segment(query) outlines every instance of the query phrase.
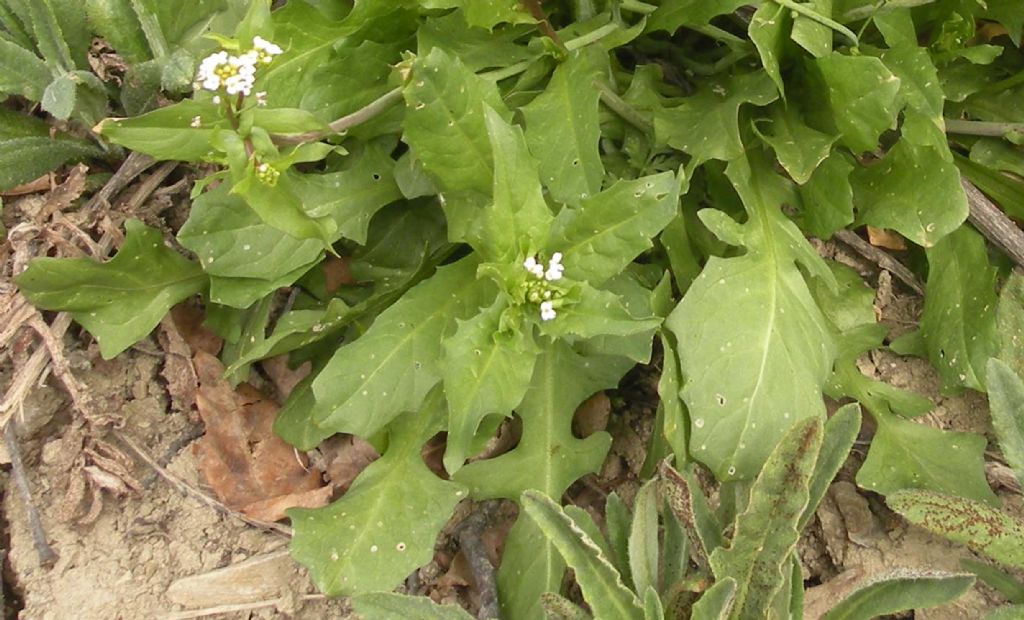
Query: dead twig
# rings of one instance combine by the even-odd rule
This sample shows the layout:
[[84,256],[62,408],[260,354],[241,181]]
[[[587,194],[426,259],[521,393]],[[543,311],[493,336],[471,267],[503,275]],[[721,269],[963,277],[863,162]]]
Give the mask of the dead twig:
[[905,266],[883,250],[872,245],[850,230],[840,230],[835,233],[835,237],[865,258],[874,263],[883,269],[890,272],[906,285],[919,295],[924,295],[924,287],[913,273]]
[[136,212],[142,205],[160,186],[163,182],[178,166],[179,162],[171,161],[163,163],[151,174],[143,181],[139,185],[126,202],[122,208],[125,213],[132,214]]
[[150,157],[137,152],[131,152],[122,165],[108,181],[89,201],[82,210],[89,213],[97,211],[102,206],[109,205],[112,198],[130,184],[137,176],[157,162]]
[[[33,353],[27,362],[16,375],[0,404],[0,424],[5,425],[9,422],[14,412],[26,398],[31,389],[40,379],[49,366],[50,358],[48,349],[44,346],[39,346]],[[71,314],[59,313],[49,328],[54,338],[61,338],[71,324]]]
[[293,533],[292,528],[278,523],[252,519],[230,508],[216,499],[197,489],[172,473],[162,466],[141,447],[122,432],[116,431],[111,433],[125,446],[141,460],[183,494],[187,495],[205,504],[220,513],[260,528],[273,531],[286,537],[291,537]]
[[461,549],[469,565],[472,576],[480,596],[480,606],[477,616],[479,620],[489,620],[499,617],[499,610],[495,577],[495,569],[489,558],[482,539],[482,534],[493,518],[493,514],[500,502],[496,500],[490,500],[478,504],[472,513],[459,524],[454,533],[458,540]]
[[50,546],[38,512],[33,502],[27,479],[19,445],[16,436],[17,428],[15,419],[10,419],[3,427],[4,440],[12,466],[12,473],[20,495],[25,506],[34,546],[42,566],[48,568],[53,566],[59,558],[58,554]]
[[961,177],[961,184],[966,194],[970,209],[969,220],[979,232],[1015,262],[1019,266],[1024,266],[1024,232],[973,184],[966,177]]
[[[279,598],[247,603],[220,605],[201,609],[172,612],[163,616],[163,620],[187,620],[229,613],[250,611],[270,607],[281,607],[287,605],[289,601],[289,597],[279,597]],[[305,594],[298,597],[301,601],[323,600],[327,598],[324,594]]]

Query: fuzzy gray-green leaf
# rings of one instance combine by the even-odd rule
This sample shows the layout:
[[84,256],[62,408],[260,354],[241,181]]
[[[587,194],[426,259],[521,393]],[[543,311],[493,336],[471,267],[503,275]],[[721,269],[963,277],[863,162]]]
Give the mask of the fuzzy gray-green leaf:
[[784,582],[783,571],[799,537],[797,525],[808,500],[808,489],[822,439],[822,420],[815,416],[793,425],[769,457],[761,473],[751,488],[749,501],[745,510],[737,517],[734,536],[729,549],[717,549],[710,557],[710,564],[717,578],[734,577],[737,581],[735,602],[730,618],[757,618],[767,609]]
[[559,506],[544,494],[534,491],[526,491],[520,499],[526,514],[536,522],[559,551],[573,570],[585,598],[595,612],[595,620],[642,620],[644,616],[643,609],[635,594],[624,585],[619,574],[603,555],[598,547]]
[[901,490],[886,497],[886,504],[912,523],[951,540],[960,543],[1001,563],[1018,568],[1024,568],[1024,522],[1000,510],[973,500],[922,490]]
[[991,358],[988,363],[989,394],[990,408],[993,426],[996,432],[1000,449],[1020,482],[1024,485],[1024,382],[1007,364],[996,358]]
[[823,616],[821,620],[870,620],[880,616],[941,605],[956,600],[974,584],[974,577],[970,575],[935,572],[918,572],[903,570],[872,576],[862,585]]

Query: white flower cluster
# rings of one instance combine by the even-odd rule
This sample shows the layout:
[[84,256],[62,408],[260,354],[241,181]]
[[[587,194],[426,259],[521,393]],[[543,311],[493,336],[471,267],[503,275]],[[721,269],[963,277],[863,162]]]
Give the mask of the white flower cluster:
[[256,35],[253,40],[253,48],[237,56],[222,50],[207,57],[201,62],[196,79],[196,87],[215,92],[223,88],[228,95],[242,95],[247,96],[251,94],[257,66],[269,64],[275,56],[281,54],[283,50],[278,46]]
[[524,261],[523,265],[525,269],[539,279],[543,278],[548,281],[555,281],[562,278],[564,267],[561,263],[562,257],[562,253],[556,252],[552,255],[546,271],[542,263],[538,262],[534,256],[530,256]]
[[550,321],[557,317],[557,313],[554,307],[553,297],[557,297],[556,292],[548,288],[546,282],[552,282],[562,279],[564,267],[561,263],[563,253],[555,252],[548,263],[547,268],[533,256],[528,257],[523,263],[523,268],[540,281],[527,286],[527,301],[539,302],[541,321]]

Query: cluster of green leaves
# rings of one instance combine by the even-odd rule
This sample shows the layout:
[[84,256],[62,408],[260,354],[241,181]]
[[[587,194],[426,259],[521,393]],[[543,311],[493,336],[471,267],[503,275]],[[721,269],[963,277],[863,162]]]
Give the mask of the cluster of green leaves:
[[[460,499],[508,498],[526,507],[510,533],[497,577],[506,617],[533,618],[560,586],[568,560],[584,589],[637,617],[692,604],[712,618],[797,608],[791,544],[850,446],[819,452],[825,397],[857,400],[875,420],[876,432],[857,482],[885,496],[910,487],[995,505],[983,474],[983,436],[937,429],[910,420],[932,408],[929,400],[863,376],[855,360],[886,343],[887,329],[875,317],[872,292],[852,270],[821,258],[806,238],[865,224],[897,231],[911,243],[909,262],[928,278],[920,330],[892,344],[896,351],[930,358],[948,391],[986,389],[988,358],[1020,355],[996,341],[995,286],[1006,262],[990,258],[982,238],[964,224],[969,209],[959,176],[969,177],[1011,214],[1020,215],[1024,154],[1019,147],[1022,19],[1017,0],[931,2],[666,0],[653,4],[628,0],[549,2],[544,27],[520,4],[448,0],[357,1],[352,4],[294,0],[271,12],[269,0],[254,0],[217,41],[227,50],[246,49],[256,35],[277,42],[284,52],[257,73],[254,98],[197,91],[192,98],[129,118],[103,120],[98,129],[105,139],[157,158],[218,164],[220,170],[196,184],[192,211],[177,239],[197,260],[184,260],[161,243],[157,232],[130,221],[126,243],[110,263],[36,259],[17,284],[40,307],[70,311],[111,358],[148,334],[172,305],[199,292],[211,326],[228,342],[222,355],[236,381],[258,360],[288,352],[294,362],[311,361],[315,372],[291,393],[275,428],[301,450],[341,431],[368,439],[383,453],[336,503],[318,510],[293,510],[293,554],[331,595],[385,592],[430,559],[436,536]],[[655,334],[664,349],[657,428],[649,463],[671,454],[681,469],[699,462],[742,499],[733,539],[728,545],[711,517],[689,520],[674,506],[665,532],[696,528],[706,562],[691,576],[679,537],[657,566],[657,503],[646,490],[635,537],[624,519],[606,541],[579,514],[550,506],[580,477],[598,470],[611,444],[607,432],[576,438],[570,429],[574,408],[597,390],[614,387],[629,367],[650,361]],[[153,38],[154,22],[186,38],[210,20],[175,29],[140,0],[102,5],[137,12],[107,37],[169,90],[184,87],[185,64]],[[516,448],[495,458],[472,460],[513,412],[523,424]],[[357,284],[330,291],[321,265],[333,254],[344,255]],[[447,432],[443,478],[424,466],[418,449],[438,432]],[[523,265],[532,259],[545,263],[562,254],[563,279],[537,279]],[[405,602],[359,597],[366,609],[399,609]],[[977,36],[982,21],[1004,28],[987,42]],[[288,311],[277,313],[276,295],[292,287]],[[755,537],[776,527],[787,535],[762,545]],[[697,600],[699,581],[714,578],[716,584]]]
[[[246,4],[245,0],[185,0],[162,2],[151,0],[1,0],[0,5],[0,98],[21,97],[50,115],[53,119],[70,123],[70,132],[53,132],[45,121],[0,107],[0,190],[35,178],[69,161],[104,156],[106,148],[101,142],[79,137],[114,110],[134,115],[156,107],[161,92],[180,95],[190,92],[198,57],[214,45],[200,36],[211,28],[232,28]],[[114,47],[127,66],[119,87],[100,79],[90,65],[93,36],[101,37]]]

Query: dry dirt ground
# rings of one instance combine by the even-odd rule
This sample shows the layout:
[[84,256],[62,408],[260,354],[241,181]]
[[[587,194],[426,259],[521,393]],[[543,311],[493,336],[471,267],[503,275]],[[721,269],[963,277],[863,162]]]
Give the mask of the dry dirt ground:
[[[125,424],[119,432],[153,461],[164,462],[177,487],[160,475],[115,434],[99,438],[133,457],[122,465],[137,489],[94,471],[86,488],[75,485],[81,474],[69,459],[82,444],[82,427],[61,383],[53,377],[30,393],[19,418],[19,442],[33,504],[38,508],[47,540],[58,557],[51,567],[42,565],[22,495],[16,490],[7,453],[0,453],[7,556],[4,573],[8,615],[34,620],[172,618],[334,618],[347,616],[346,603],[322,599],[302,570],[286,556],[287,535],[251,525],[181,491],[181,484],[208,494],[189,445],[203,430],[195,413],[174,403],[162,371],[169,357],[156,339],[147,340],[114,361],[102,361],[95,347],[74,328],[63,340],[71,370],[81,380],[99,407],[118,414]],[[880,497],[859,491],[851,481],[867,444],[861,441],[801,541],[800,552],[809,589],[806,600],[809,618],[838,598],[856,577],[898,567],[959,570],[959,559],[975,555],[904,523],[886,509]],[[603,471],[574,486],[570,494],[587,508],[599,508],[604,494],[614,489],[628,499],[634,495],[653,419],[655,368],[632,372],[618,392],[593,400],[580,424],[607,426],[616,439]],[[953,397],[941,396],[937,377],[925,361],[879,352],[862,358],[862,371],[929,397],[936,405],[925,421],[946,428],[991,434],[985,399],[976,394]],[[410,589],[447,601],[459,600],[472,609],[478,604],[471,578],[450,537],[442,536],[434,562],[406,582]],[[883,274],[839,251],[838,258],[859,268],[878,289],[879,314],[897,333],[908,330],[919,316],[919,301]],[[976,619],[1003,601],[994,591],[980,584],[954,604],[917,613],[915,617],[933,620]],[[1018,491],[1007,487],[1005,471],[993,460],[991,478],[1008,511],[1024,515],[1024,503]],[[506,510],[489,532],[491,551],[497,550],[510,513]],[[0,390],[6,390],[14,374],[9,364],[0,368]],[[824,253],[837,255],[835,247],[825,246]]]

